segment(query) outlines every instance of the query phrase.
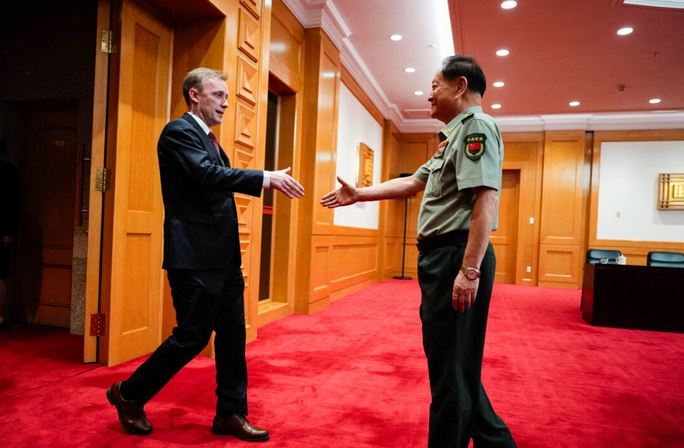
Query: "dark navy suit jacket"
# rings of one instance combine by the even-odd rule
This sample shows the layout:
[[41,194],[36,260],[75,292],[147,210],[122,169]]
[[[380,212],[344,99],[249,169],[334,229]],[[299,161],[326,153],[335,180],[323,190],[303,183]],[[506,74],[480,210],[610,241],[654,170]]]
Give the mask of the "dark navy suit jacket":
[[195,270],[224,269],[241,265],[237,215],[233,193],[237,192],[259,197],[261,193],[263,181],[263,172],[258,170],[246,170],[231,168],[229,160],[222,150],[219,157],[211,140],[192,116],[186,113],[183,117],[172,121],[165,126],[158,141],[158,153],[162,192],[165,211],[163,269],[191,269]]

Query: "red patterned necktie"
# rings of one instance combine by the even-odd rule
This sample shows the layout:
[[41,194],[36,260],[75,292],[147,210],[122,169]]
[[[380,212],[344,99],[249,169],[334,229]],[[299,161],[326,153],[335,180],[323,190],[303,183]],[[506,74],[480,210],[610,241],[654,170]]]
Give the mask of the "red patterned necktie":
[[208,135],[214,146],[216,151],[220,159],[220,147],[216,137],[214,133],[210,131]]

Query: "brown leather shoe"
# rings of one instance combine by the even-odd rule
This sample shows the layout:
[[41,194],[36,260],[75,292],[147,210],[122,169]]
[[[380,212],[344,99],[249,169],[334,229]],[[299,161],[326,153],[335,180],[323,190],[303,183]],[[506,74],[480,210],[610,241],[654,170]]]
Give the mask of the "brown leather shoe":
[[120,422],[126,431],[133,434],[144,435],[151,433],[152,427],[142,407],[132,400],[125,400],[122,396],[120,390],[122,381],[112,385],[107,389],[106,394],[108,400],[112,405],[116,407]]
[[229,417],[224,419],[217,415],[214,418],[212,426],[212,433],[219,435],[232,435],[242,440],[257,442],[265,441],[269,440],[269,434],[267,430],[250,424],[246,417],[239,414],[234,414]]

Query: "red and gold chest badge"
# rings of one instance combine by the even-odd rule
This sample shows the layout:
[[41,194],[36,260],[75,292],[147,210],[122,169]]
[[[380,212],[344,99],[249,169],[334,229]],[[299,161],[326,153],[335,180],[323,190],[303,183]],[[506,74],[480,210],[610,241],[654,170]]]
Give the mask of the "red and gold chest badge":
[[466,136],[464,140],[465,142],[465,154],[469,159],[474,161],[479,160],[484,153],[485,149],[486,136],[481,133],[474,133]]

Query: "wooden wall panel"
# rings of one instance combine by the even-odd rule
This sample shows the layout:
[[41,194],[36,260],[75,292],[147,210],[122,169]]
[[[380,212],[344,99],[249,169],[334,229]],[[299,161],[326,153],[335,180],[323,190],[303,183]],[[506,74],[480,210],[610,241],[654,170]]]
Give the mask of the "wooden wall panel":
[[245,55],[255,62],[259,61],[260,54],[262,49],[260,45],[261,41],[261,28],[258,20],[253,17],[250,13],[243,9],[240,9],[238,25],[238,48]]
[[539,286],[568,287],[579,287],[581,280],[581,272],[583,264],[583,258],[580,245],[563,245],[543,244],[540,248],[540,265],[544,269],[540,272],[539,281]]
[[[271,2],[262,0],[241,0],[238,17],[237,52],[231,56],[231,79],[237,79],[237,66],[240,57],[245,56],[256,63],[255,86],[256,106],[239,96],[235,96],[236,106],[236,127],[240,122],[245,126],[242,130],[235,129],[234,145],[235,151],[234,158],[248,168],[263,169],[265,162],[266,133],[269,68],[269,48],[271,24]],[[257,335],[259,300],[259,279],[261,259],[262,215],[263,196],[258,198],[247,196],[236,195],[245,206],[245,220],[246,228],[240,232],[240,242],[246,256],[243,260],[243,272],[245,279],[245,311],[248,339],[255,339]],[[242,121],[238,121],[238,112],[241,116]],[[237,91],[237,87],[233,87],[233,92]],[[250,118],[250,113],[254,113],[254,117]],[[250,147],[251,142],[256,146]],[[248,162],[251,157],[253,162]]]
[[260,18],[262,8],[261,5],[261,0],[240,0],[240,4],[243,6],[258,19]]
[[366,280],[370,280],[377,277],[379,251],[378,241],[378,237],[364,237],[342,236],[332,238],[331,243],[331,252],[330,263],[328,267],[328,275],[333,292],[343,289]]
[[[339,53],[335,55],[335,48],[319,27],[305,30],[305,56],[303,86],[303,112],[302,121],[307,125],[301,128],[302,142],[296,157],[299,167],[299,179],[306,190],[306,196],[297,204],[298,210],[296,215],[297,241],[297,267],[294,278],[294,308],[296,313],[310,313],[322,308],[313,305],[312,298],[320,295],[321,288],[320,281],[314,281],[314,269],[318,269],[316,245],[321,237],[329,238],[332,221],[332,210],[323,209],[318,202],[321,195],[331,190],[334,184],[334,156],[334,135],[320,135],[327,129],[336,128],[336,121],[329,122],[335,117],[337,98],[331,91],[337,92]],[[327,83],[323,75],[327,67]],[[329,120],[327,124],[321,123],[325,118]],[[322,282],[327,285],[327,280]]]
[[308,296],[308,312],[312,312],[326,307],[331,293],[331,287],[328,275],[330,254],[331,238],[328,236],[314,236],[312,239],[312,253],[311,257],[312,263],[311,275],[310,280],[311,290]]
[[281,0],[273,2],[273,16],[271,32],[270,55],[270,72],[295,91],[299,91],[301,88],[304,65],[305,31]]
[[[379,236],[380,254],[379,265],[379,277],[389,277],[401,273],[401,253],[396,254],[397,244],[402,244],[404,207],[404,200],[388,200],[380,202]],[[401,147],[401,136],[395,125],[389,120],[385,120],[383,127],[383,152],[381,172],[381,182],[397,177],[401,172],[402,159],[400,155]]]
[[[387,156],[392,163],[391,168],[387,178],[397,177],[400,173],[413,173],[432,156],[439,143],[437,134],[427,133],[398,134],[397,139],[400,144],[387,147],[391,152]],[[404,199],[386,201],[387,215],[385,219],[387,239],[384,244],[385,259],[383,263],[385,270],[381,273],[386,276],[400,275],[401,270],[404,212]],[[416,246],[418,213],[422,199],[422,192],[406,200],[408,212],[406,239],[405,274],[415,277],[417,272],[417,250]],[[389,268],[394,265],[394,269]]]
[[[326,193],[334,189],[336,185],[336,173],[334,161],[335,160],[337,129],[337,118],[339,98],[339,59],[339,54],[331,56],[331,51],[337,51],[331,44],[323,46],[323,53],[321,57],[318,106],[318,125],[316,143],[317,154],[316,171],[316,180],[313,193],[316,200]],[[322,207],[318,206],[314,208],[314,234],[330,234],[333,223],[333,211]]]
[[250,105],[256,105],[259,79],[257,69],[255,65],[242,56],[238,56],[237,73],[237,84],[236,95]]
[[[541,210],[539,286],[562,287],[579,287],[581,280],[579,269],[583,260],[582,254],[584,245],[585,226],[587,221],[586,206],[588,195],[588,155],[586,149],[586,137],[583,131],[571,132],[547,132],[545,136],[543,171],[543,184]],[[570,256],[577,258],[570,261],[566,260]]]

